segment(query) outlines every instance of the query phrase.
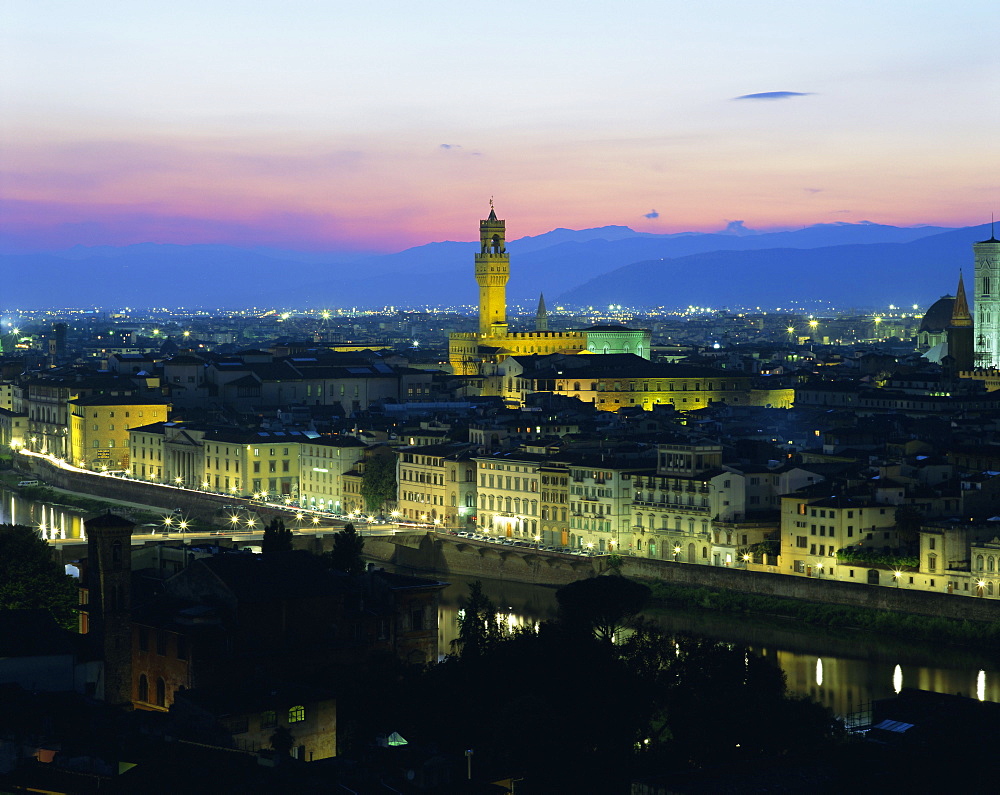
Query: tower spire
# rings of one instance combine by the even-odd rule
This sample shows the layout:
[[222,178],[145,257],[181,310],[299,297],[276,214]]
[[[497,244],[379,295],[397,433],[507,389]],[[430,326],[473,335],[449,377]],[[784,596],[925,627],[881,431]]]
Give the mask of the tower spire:
[[535,331],[548,331],[548,318],[543,293],[540,293],[540,297],[536,314],[535,327]]
[[951,321],[950,325],[953,327],[971,327],[973,324],[973,319],[968,304],[964,284],[963,275],[960,268],[959,280],[952,312]]

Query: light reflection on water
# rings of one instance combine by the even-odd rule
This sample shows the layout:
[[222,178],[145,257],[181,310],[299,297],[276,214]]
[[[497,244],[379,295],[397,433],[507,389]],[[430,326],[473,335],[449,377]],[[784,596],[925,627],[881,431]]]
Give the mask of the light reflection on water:
[[[790,692],[811,697],[839,715],[848,715],[867,707],[869,701],[892,697],[904,687],[968,696],[1000,703],[1000,670],[993,659],[965,648],[944,648],[935,644],[903,642],[865,634],[807,631],[792,622],[779,625],[746,617],[725,617],[700,614],[663,616],[659,614],[649,617],[669,631],[695,634],[730,643],[743,644],[784,671]],[[510,624],[523,625],[556,618],[555,588],[483,579],[483,589]],[[441,596],[439,647],[442,656],[452,651],[451,641],[457,637],[459,605],[468,593],[468,586],[475,578],[454,575],[442,577],[452,583]]]
[[75,539],[86,540],[81,516],[56,505],[26,501],[20,498],[16,492],[0,489],[0,524],[18,524],[30,526],[38,530],[40,536],[46,540]]

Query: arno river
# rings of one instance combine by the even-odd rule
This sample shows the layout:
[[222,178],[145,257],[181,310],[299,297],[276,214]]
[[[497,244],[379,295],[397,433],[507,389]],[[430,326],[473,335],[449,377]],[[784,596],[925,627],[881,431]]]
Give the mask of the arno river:
[[[701,635],[716,640],[745,645],[783,669],[790,690],[823,703],[839,716],[846,716],[866,708],[871,700],[890,697],[904,686],[974,697],[1000,703],[1000,659],[994,655],[977,653],[974,649],[908,642],[861,632],[823,630],[795,622],[706,613],[676,613],[656,611],[647,616],[670,632]],[[484,590],[512,626],[556,617],[555,588],[483,579]],[[439,651],[447,654],[457,634],[458,611],[473,578],[453,575],[441,578],[452,584],[443,593],[440,616]]]
[[[838,715],[845,716],[863,709],[871,700],[888,697],[906,686],[1000,702],[1000,657],[969,648],[910,642],[866,633],[813,628],[795,622],[732,616],[723,614],[656,611],[647,616],[670,632],[702,635],[711,639],[746,645],[784,670],[790,691],[810,697],[830,707]],[[533,623],[556,617],[555,588],[517,583],[484,580],[484,590],[511,624]],[[82,538],[80,517],[59,507],[23,501],[10,491],[0,489],[0,523],[18,523],[35,527],[48,540]],[[442,654],[449,652],[458,630],[458,610],[473,578],[454,575],[440,577],[451,583],[442,595],[439,647]]]

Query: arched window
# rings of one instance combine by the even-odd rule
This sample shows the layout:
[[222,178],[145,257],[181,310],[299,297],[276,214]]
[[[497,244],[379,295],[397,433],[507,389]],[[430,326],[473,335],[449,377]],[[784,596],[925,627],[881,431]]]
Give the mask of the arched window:
[[580,382],[574,382],[574,386],[573,387],[574,391],[580,391]]
[[988,583],[987,589],[987,593],[990,597],[994,595],[994,584],[992,581]]
[[141,702],[148,702],[149,698],[149,691],[148,680],[145,674],[139,676],[138,689],[138,700]]
[[982,571],[984,570],[984,558],[982,555],[978,555],[976,559],[976,564],[977,570]]
[[288,723],[293,723],[305,721],[305,708],[301,705],[297,705],[290,708],[288,712]]
[[988,571],[993,572],[995,569],[995,558],[992,556],[988,556]]
[[166,701],[166,691],[165,682],[162,677],[158,677],[156,684],[156,705],[162,707],[166,706],[165,699]]

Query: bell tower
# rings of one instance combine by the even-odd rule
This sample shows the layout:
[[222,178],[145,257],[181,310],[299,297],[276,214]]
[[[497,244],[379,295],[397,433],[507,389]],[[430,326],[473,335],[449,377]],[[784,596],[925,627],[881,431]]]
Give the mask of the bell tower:
[[505,245],[505,221],[497,218],[491,198],[489,218],[480,222],[481,251],[475,258],[475,276],[480,289],[479,312],[479,332],[482,337],[498,337],[507,335],[506,306],[506,285],[509,279],[509,257]]
[[975,288],[974,292],[975,318],[975,366],[983,368],[995,368],[1000,366],[1000,241],[996,240],[991,223],[991,239],[973,244],[975,263]]

